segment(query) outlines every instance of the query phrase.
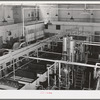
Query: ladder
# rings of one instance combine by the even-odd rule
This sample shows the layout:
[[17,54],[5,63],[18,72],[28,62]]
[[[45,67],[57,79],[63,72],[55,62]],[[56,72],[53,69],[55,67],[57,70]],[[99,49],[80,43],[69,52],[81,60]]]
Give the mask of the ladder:
[[78,66],[77,67],[76,71],[75,76],[76,74],[75,78],[75,82],[74,87],[77,89],[82,89],[83,85],[84,72],[84,67]]

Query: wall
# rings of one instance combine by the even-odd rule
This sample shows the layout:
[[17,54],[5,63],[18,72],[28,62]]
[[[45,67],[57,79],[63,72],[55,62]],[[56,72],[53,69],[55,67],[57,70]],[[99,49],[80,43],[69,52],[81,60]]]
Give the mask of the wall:
[[[10,25],[0,26],[0,36],[3,36],[3,41],[6,41],[8,35],[8,31],[11,31],[13,39],[14,38],[16,38],[22,36],[23,28],[23,24],[21,23],[17,23],[19,24],[14,24]],[[35,32],[37,29],[38,32],[42,32],[44,29],[44,24],[45,23],[41,22],[40,23],[35,25],[33,22],[32,25],[27,25],[26,29],[30,30],[28,29],[34,29]],[[29,24],[29,23],[28,22],[28,24]],[[41,33],[41,34],[42,34],[43,33]]]
[[54,20],[57,21],[58,20],[58,16],[56,16],[56,13],[58,15],[58,9],[55,8],[58,8],[58,5],[39,5],[40,12],[39,10],[40,18],[40,20],[42,20],[46,22],[48,22],[48,20],[52,20],[50,21]]
[[9,23],[13,23],[14,22],[13,15],[13,11],[11,6],[5,6],[4,11],[5,9],[5,15],[4,13],[5,18],[8,22]]
[[[60,10],[58,12],[59,16],[58,20],[59,18],[59,21],[73,21],[71,20],[70,19],[72,15],[73,17],[75,22],[79,21],[78,22],[80,21],[85,22],[83,21],[88,22],[92,21],[91,22],[95,21],[98,22],[98,19],[100,23],[100,17],[99,19],[100,14],[100,10],[98,11],[94,10],[93,12],[93,10],[89,11],[84,11],[85,5],[83,4],[78,4],[80,5],[76,4],[68,4],[70,5],[66,4],[68,5],[63,4],[59,4],[58,7]],[[100,5],[87,5],[86,8],[91,9],[100,9]],[[70,13],[69,15],[67,14]],[[75,10],[76,9],[78,10]]]
[[14,6],[13,8],[13,12],[14,22],[17,23],[22,22],[22,11],[21,6]]
[[36,7],[35,6],[29,7],[31,6],[14,6],[13,9],[13,14],[15,23],[18,23],[23,21],[23,10],[21,9],[24,9],[24,21],[35,21],[36,19],[37,14],[36,11]]
[[0,26],[0,36],[3,36],[3,41],[5,41],[7,39],[8,33],[7,31],[11,31],[13,39],[14,38],[15,38],[19,36],[21,36],[22,32],[22,24],[14,24],[12,25]]
[[[80,31],[88,31],[92,33],[90,34],[94,34],[95,31],[100,31],[100,23],[89,23],[75,22],[63,22],[59,21],[61,22],[57,21],[56,22],[52,22],[52,25],[48,25],[48,29],[45,29],[45,33],[63,33],[64,32],[65,34],[66,30],[71,29],[78,29]],[[61,25],[61,29],[60,30],[56,30],[56,25]]]
[[5,23],[1,22],[5,19],[9,25],[10,22],[11,23],[13,23],[14,22],[13,15],[12,7],[11,6],[7,6],[1,5],[0,8],[0,25],[3,25]]

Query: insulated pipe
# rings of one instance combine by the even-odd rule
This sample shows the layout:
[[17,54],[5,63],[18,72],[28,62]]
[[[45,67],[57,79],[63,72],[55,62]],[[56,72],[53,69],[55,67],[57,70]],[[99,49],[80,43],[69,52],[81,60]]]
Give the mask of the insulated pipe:
[[60,87],[61,77],[61,63],[59,61],[59,89],[60,91]]
[[63,52],[67,52],[67,37],[64,37],[63,40]]
[[[96,65],[85,64],[83,63],[72,62],[60,60],[55,60],[42,58],[33,57],[25,56],[21,56],[23,57],[32,59],[36,59],[45,61],[56,62],[67,64],[74,65],[83,66],[95,68],[96,66]],[[98,66],[96,67],[100,68],[100,66]]]
[[[36,51],[37,57],[38,58],[39,57],[38,52],[38,48]],[[37,64],[39,62],[37,58],[37,60]]]
[[66,55],[68,51],[68,37],[64,37],[63,40],[63,60],[66,61],[67,61],[67,55]]
[[49,67],[47,67],[48,73],[48,90],[50,85],[49,76]]
[[13,60],[13,77],[15,81],[15,67],[14,58]]
[[72,37],[70,39],[70,61],[72,61],[73,63],[74,59],[74,49],[75,43]]
[[54,65],[54,78],[55,82],[54,85],[56,85],[56,62]]
[[22,12],[22,14],[23,18],[22,16],[23,20],[23,36],[25,36],[24,31],[25,22],[24,21],[24,13],[25,11],[23,7]]

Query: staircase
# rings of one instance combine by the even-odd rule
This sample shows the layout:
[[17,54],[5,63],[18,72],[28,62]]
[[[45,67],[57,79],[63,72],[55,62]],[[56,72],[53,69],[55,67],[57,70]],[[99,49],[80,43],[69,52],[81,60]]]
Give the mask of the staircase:
[[84,67],[78,66],[75,74],[75,84],[74,85],[75,89],[79,89],[78,90],[82,89],[83,85],[84,73]]

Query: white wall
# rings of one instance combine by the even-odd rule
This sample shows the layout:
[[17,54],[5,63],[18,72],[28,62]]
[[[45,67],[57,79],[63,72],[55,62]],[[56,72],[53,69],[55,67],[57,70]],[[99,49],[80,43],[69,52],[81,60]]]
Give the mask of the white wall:
[[[59,22],[52,22],[52,25],[48,25],[48,29],[45,29],[45,32],[48,33],[61,33],[66,32],[66,30],[70,29],[74,29],[78,28],[79,31],[86,31],[91,32],[92,35],[95,31],[100,31],[100,23],[89,23],[75,22],[63,22],[59,21],[61,22],[57,21]],[[56,25],[61,25],[61,30],[56,30]]]
[[5,41],[7,39],[8,33],[7,31],[11,31],[13,39],[14,38],[15,38],[19,36],[21,36],[22,32],[22,24],[14,24],[12,25],[0,26],[0,36],[3,36],[3,41]]
[[[3,22],[2,22],[4,19],[4,17],[7,22],[8,23],[13,23],[14,22],[13,15],[12,7],[10,6],[5,6],[1,5],[0,8],[0,25],[3,25]],[[8,18],[9,15],[10,18]]]
[[[74,19],[75,17],[74,21],[78,22],[77,21],[79,22],[80,21],[84,22],[83,21],[87,22],[94,21],[98,22],[98,20],[95,19],[99,19],[99,21],[100,23],[100,10],[99,11],[93,10],[95,11],[90,10],[92,11],[86,11],[90,14],[83,14],[84,12],[84,7],[85,9],[84,3],[83,5],[81,4],[77,5],[79,4],[73,4],[69,5],[71,4],[67,5],[63,4],[59,4],[58,7],[60,10],[58,11],[59,15],[59,18],[57,19],[64,21],[72,21],[70,19],[72,15]],[[88,10],[89,8],[92,9],[100,9],[100,6],[100,5],[87,5]],[[68,11],[70,14],[71,15],[68,15]],[[91,14],[92,12],[93,14],[92,16]],[[70,9],[72,10],[67,10]],[[73,10],[76,9],[78,10]],[[81,10],[82,8],[83,10]]]
[[[17,23],[19,24],[14,24],[10,25],[0,26],[0,36],[3,36],[3,41],[5,41],[7,39],[8,33],[7,31],[11,31],[13,39],[14,38],[16,38],[22,36],[23,26],[22,25],[24,24],[21,23]],[[38,30],[36,31],[41,32],[44,30],[44,23],[40,23],[38,24],[34,25],[36,24],[32,25],[30,25],[28,26],[27,24],[26,28],[27,30],[32,29],[34,29],[34,31]]]
[[[58,20],[58,16],[55,16],[57,14],[58,15],[58,9],[55,8],[58,8],[58,5],[39,5],[40,12],[39,10],[40,15],[40,19],[45,21],[46,23],[48,20],[52,20],[50,21],[54,20]],[[49,14],[50,15],[47,14],[48,12]]]

